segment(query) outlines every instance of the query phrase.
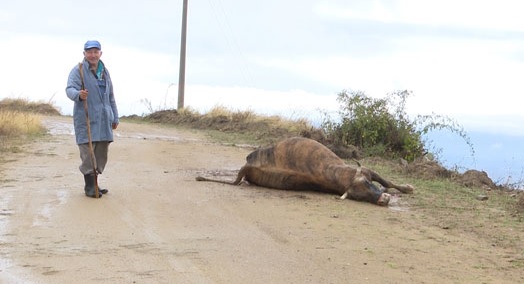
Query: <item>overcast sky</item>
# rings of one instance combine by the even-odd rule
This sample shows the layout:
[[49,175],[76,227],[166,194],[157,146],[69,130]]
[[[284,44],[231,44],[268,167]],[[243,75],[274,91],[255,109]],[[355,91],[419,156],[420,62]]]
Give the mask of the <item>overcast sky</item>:
[[[380,97],[397,90],[409,90],[414,93],[408,102],[408,112],[414,114],[442,114],[455,119],[469,130],[483,129],[524,135],[524,113],[522,109],[524,58],[524,2],[516,0],[478,1],[468,0],[393,0],[389,1],[347,0],[189,0],[185,105],[201,111],[219,105],[234,109],[280,114],[287,112],[296,117],[310,115],[318,110],[337,111],[336,94],[345,89],[363,91],[371,96]],[[179,63],[182,1],[154,0],[97,0],[83,1],[61,0],[19,0],[2,3],[0,10],[0,48],[2,55],[0,97],[20,97],[54,102],[66,114],[71,114],[72,104],[65,95],[65,86],[70,69],[81,60],[84,41],[95,38],[101,42],[104,61],[112,76],[121,115],[148,113],[147,107],[142,101],[148,99],[153,108],[176,107]]]

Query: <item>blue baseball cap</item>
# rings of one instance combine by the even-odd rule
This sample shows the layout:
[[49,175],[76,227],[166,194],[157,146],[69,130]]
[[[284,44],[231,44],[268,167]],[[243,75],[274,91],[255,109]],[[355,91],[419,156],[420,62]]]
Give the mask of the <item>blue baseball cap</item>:
[[88,40],[84,45],[84,50],[87,50],[92,48],[96,48],[100,50],[101,50],[101,44],[96,40]]

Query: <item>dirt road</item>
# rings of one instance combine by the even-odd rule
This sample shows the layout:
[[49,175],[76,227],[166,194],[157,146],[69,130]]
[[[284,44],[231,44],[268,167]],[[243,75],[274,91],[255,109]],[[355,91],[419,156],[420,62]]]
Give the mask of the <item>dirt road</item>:
[[110,146],[110,158],[106,171],[99,178],[99,183],[110,190],[109,194],[98,200],[85,197],[83,190],[83,178],[78,169],[79,159],[69,118],[46,118],[45,123],[52,128],[53,137],[29,145],[26,152],[13,155],[12,160],[4,166],[0,180],[0,283],[307,283],[523,283],[524,277],[518,269],[510,269],[503,249],[479,239],[426,224],[416,211],[401,207],[384,208],[369,204],[350,201],[336,201],[333,196],[313,193],[279,191],[253,187],[239,187],[194,181],[198,174],[212,175],[220,172],[231,174],[242,166],[251,149],[211,143],[197,133],[156,126],[124,123],[119,126],[115,143]]

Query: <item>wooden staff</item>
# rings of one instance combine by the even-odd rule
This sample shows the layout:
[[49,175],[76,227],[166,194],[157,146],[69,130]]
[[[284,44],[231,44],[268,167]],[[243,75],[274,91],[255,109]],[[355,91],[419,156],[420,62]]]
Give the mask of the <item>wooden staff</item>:
[[[95,198],[99,198],[98,176],[98,172],[96,168],[96,163],[93,146],[92,142],[90,125],[90,121],[88,113],[88,108],[87,99],[83,100],[83,104],[85,112],[87,128],[88,136],[88,142],[90,154],[91,162],[92,162],[95,179]],[[84,90],[85,88],[84,79],[83,68],[82,63],[79,63],[79,67],[81,79],[82,88],[80,89]]]

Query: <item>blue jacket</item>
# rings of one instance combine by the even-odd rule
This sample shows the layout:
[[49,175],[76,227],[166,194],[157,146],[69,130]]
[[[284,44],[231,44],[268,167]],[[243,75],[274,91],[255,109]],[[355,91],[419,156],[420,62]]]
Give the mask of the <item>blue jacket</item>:
[[[112,142],[113,138],[112,123],[119,123],[118,112],[113,91],[113,87],[109,73],[105,67],[103,72],[105,81],[99,81],[89,68],[89,63],[84,59],[82,64],[84,76],[85,87],[89,94],[87,100],[92,142],[107,141]],[[86,117],[84,109],[84,102],[80,100],[79,94],[82,85],[78,64],[71,71],[69,75],[66,90],[67,95],[74,103],[73,116],[76,140],[76,144],[83,144],[88,143],[88,137],[86,121]],[[98,83],[102,83],[100,87]]]

